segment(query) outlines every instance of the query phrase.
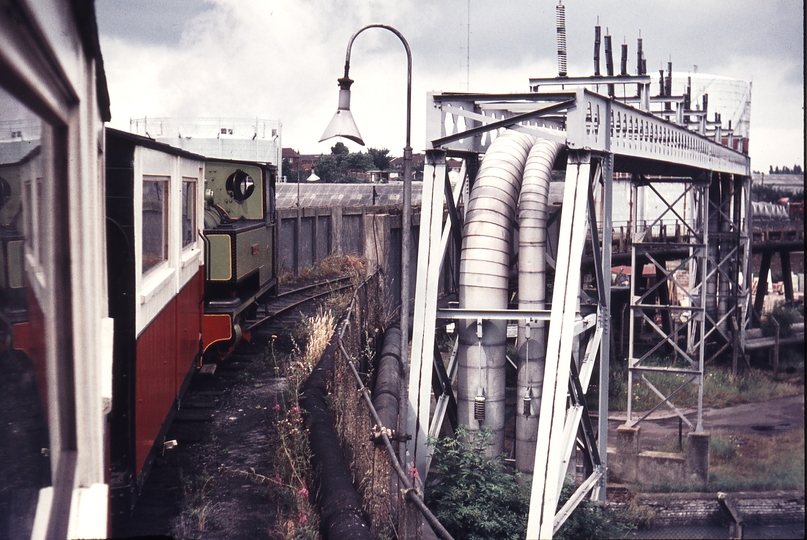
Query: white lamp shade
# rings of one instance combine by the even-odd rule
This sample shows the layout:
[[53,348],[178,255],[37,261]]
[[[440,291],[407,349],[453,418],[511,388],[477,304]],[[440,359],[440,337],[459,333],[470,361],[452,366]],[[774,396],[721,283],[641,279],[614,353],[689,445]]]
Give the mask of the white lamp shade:
[[321,142],[331,138],[340,136],[351,140],[363,146],[364,143],[352,115],[350,108],[350,91],[349,87],[352,82],[350,79],[339,79],[340,87],[338,109],[322,136],[319,142]]

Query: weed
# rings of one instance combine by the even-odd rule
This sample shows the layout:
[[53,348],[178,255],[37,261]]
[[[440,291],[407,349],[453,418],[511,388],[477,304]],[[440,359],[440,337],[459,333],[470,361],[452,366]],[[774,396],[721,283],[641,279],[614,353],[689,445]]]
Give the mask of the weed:
[[804,489],[804,460],[804,429],[770,436],[764,435],[728,435],[719,433],[712,435],[710,453],[710,477],[708,483],[667,483],[655,485],[641,485],[638,489],[651,492],[734,491],[763,491],[783,489]]
[[294,284],[303,281],[308,281],[324,279],[340,276],[356,276],[364,274],[366,265],[364,258],[350,255],[332,254],[310,268],[302,269],[297,277],[292,273],[285,273],[280,275],[278,280],[281,285],[285,285]]
[[269,455],[274,474],[273,478],[258,474],[254,470],[244,471],[229,471],[245,477],[256,483],[270,483],[270,497],[275,501],[278,517],[278,528],[275,532],[284,538],[313,539],[318,538],[318,517],[310,500],[308,488],[313,479],[310,464],[310,449],[308,445],[308,434],[304,426],[299,405],[299,389],[304,380],[309,376],[333,334],[335,319],[331,311],[320,309],[314,317],[304,318],[301,327],[301,338],[305,343],[304,350],[293,338],[293,350],[286,362],[288,383],[278,402],[272,408],[275,415],[275,429],[271,436],[271,445]]
[[780,337],[785,337],[793,335],[792,324],[803,318],[803,315],[796,309],[782,305],[776,305],[771,312],[765,319],[761,327],[764,336],[774,336],[776,333],[776,328],[772,319],[775,319],[779,326],[779,333]]
[[214,476],[208,473],[206,468],[199,474],[188,477],[180,470],[180,480],[183,490],[183,501],[182,508],[175,531],[178,538],[196,538],[196,533],[206,531],[210,526],[214,525],[213,514],[217,506],[208,499],[215,483]]
[[[703,400],[704,407],[721,408],[736,404],[760,402],[776,398],[799,394],[804,391],[802,386],[785,381],[775,381],[767,371],[755,369],[745,371],[736,377],[731,377],[730,369],[726,367],[716,366],[707,370],[704,377]],[[625,410],[627,402],[627,365],[623,362],[612,364],[609,384],[610,410]],[[682,374],[652,372],[645,375],[649,381],[667,396],[690,378]],[[659,398],[647,385],[635,378],[634,383],[633,407],[637,411],[647,410],[659,403]],[[697,385],[693,383],[681,390],[672,400],[677,407],[697,407]]]
[[[630,530],[636,528],[635,521],[652,521],[653,514],[641,512],[637,507],[630,513],[618,513],[606,507],[601,506],[590,500],[584,500],[575,509],[553,537],[559,539],[590,540],[605,538],[624,538]],[[575,486],[567,483],[562,489],[561,495],[558,506],[562,506],[575,491]]]
[[481,432],[471,433],[459,427],[454,436],[431,441],[434,447],[433,466],[435,470],[428,478],[426,489],[426,502],[438,519],[454,537],[479,540],[490,538],[523,538],[526,533],[526,518],[529,507],[529,491],[528,482],[519,482],[519,476],[506,473],[502,456],[490,457],[485,454],[485,449],[491,444],[492,432],[487,426]]

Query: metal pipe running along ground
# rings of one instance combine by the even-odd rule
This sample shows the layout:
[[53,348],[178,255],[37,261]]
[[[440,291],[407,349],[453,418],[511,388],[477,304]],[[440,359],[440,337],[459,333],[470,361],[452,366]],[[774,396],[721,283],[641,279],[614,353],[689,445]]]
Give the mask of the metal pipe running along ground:
[[[514,131],[506,131],[494,140],[484,157],[468,203],[460,260],[460,307],[467,309],[506,309],[508,304],[508,284],[515,218],[518,211],[527,229],[525,237],[525,276],[519,279],[519,294],[524,293],[528,305],[534,307],[545,300],[545,294],[546,194],[550,173],[560,145],[543,141],[536,143],[535,137]],[[488,425],[493,431],[493,443],[488,451],[491,456],[504,451],[506,321],[463,320],[460,324],[460,335],[457,402],[459,422],[474,432]],[[541,327],[530,340],[530,362],[521,369],[519,393],[524,395],[529,387],[534,389],[534,397],[538,399],[543,369],[537,365],[537,357],[545,355],[545,340],[540,340]],[[522,422],[521,446],[527,447],[537,434],[537,415],[530,414],[526,422]],[[522,450],[526,470],[531,468],[535,442],[531,450]],[[526,197],[522,194],[522,180],[529,162],[529,187]],[[523,333],[519,342],[525,344],[524,360],[526,360],[526,337]],[[536,402],[529,408],[537,412],[540,404]],[[524,210],[519,211],[520,199],[524,200]]]

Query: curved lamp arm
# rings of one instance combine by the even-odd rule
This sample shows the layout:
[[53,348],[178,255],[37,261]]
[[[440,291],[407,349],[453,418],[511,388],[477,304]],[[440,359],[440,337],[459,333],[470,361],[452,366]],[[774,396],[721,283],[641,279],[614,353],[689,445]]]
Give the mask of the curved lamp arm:
[[352,46],[354,41],[360,33],[370,28],[383,28],[395,34],[401,41],[405,49],[407,57],[407,107],[406,130],[406,146],[405,151],[411,152],[410,138],[411,126],[411,90],[412,68],[412,60],[411,51],[408,42],[398,30],[388,25],[380,24],[370,24],[360,29],[353,34],[349,40],[347,47],[344,74],[344,78],[339,80],[340,85],[346,84],[348,89],[352,81],[349,77],[350,59]]

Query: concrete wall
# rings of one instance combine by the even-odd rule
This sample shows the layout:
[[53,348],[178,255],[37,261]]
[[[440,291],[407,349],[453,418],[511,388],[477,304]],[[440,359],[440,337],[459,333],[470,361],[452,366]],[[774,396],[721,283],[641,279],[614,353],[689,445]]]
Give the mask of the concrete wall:
[[[368,242],[374,239],[374,235],[367,235],[365,230],[368,216],[389,216],[384,225],[391,230],[380,237],[383,251],[390,254],[390,262],[400,262],[400,255],[396,258],[392,255],[395,250],[400,251],[400,208],[395,206],[359,206],[347,207],[334,206],[326,207],[282,208],[277,210],[278,228],[278,269],[280,274],[289,273],[299,275],[302,270],[313,266],[331,254],[338,253],[348,255],[365,256],[371,248]],[[413,218],[413,228],[419,221],[419,213],[416,209]],[[413,229],[416,239],[417,230]]]

